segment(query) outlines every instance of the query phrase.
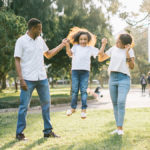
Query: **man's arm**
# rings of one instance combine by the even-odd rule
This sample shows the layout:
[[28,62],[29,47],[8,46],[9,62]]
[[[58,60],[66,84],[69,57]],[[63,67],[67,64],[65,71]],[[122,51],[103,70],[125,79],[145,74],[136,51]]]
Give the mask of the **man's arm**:
[[44,56],[49,59],[56,55],[60,50],[63,50],[61,49],[65,46],[67,39],[64,39],[60,45],[59,45],[55,48],[51,50],[48,50],[48,51],[44,53]]
[[28,88],[26,83],[23,78],[21,70],[20,59],[19,57],[15,57],[15,61],[16,71],[18,75],[20,81],[20,85],[23,90],[27,90]]

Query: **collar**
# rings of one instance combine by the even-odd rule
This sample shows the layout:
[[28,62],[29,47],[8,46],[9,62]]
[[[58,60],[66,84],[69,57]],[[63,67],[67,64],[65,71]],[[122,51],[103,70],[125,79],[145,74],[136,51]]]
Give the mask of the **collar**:
[[[30,37],[27,33],[29,32],[27,31],[25,35],[28,40],[34,40],[34,39]],[[40,37],[38,35],[38,38],[37,36],[35,40],[36,40]]]

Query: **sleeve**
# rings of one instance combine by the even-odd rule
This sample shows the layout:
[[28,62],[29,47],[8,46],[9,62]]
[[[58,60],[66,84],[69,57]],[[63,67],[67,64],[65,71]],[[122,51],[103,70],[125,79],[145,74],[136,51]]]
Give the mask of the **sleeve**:
[[129,52],[129,54],[131,58],[134,57],[135,57],[133,49],[130,49]]
[[92,55],[95,59],[98,54],[99,52],[99,49],[95,47],[92,47],[91,45],[91,57]]
[[20,57],[21,59],[23,52],[23,48],[22,44],[21,39],[18,39],[16,42],[15,46],[14,57]]
[[113,47],[112,47],[106,51],[105,54],[109,56],[110,58],[111,56],[111,52],[112,54]]
[[43,38],[42,39],[43,51],[43,52],[47,52],[49,49]]
[[77,48],[77,44],[73,45],[73,47],[71,48],[71,52],[74,53],[75,53]]

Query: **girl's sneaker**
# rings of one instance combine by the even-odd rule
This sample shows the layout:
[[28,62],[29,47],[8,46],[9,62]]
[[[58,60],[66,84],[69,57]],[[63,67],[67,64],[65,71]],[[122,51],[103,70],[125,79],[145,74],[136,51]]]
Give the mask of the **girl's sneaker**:
[[117,129],[113,131],[109,134],[113,134],[111,135],[115,134],[118,134],[118,129]]
[[123,130],[118,130],[118,135],[124,135],[124,134]]
[[68,109],[66,113],[67,116],[73,115],[71,114],[75,112],[75,109],[70,109],[72,110]]
[[84,119],[86,118],[86,112],[81,112],[81,118]]

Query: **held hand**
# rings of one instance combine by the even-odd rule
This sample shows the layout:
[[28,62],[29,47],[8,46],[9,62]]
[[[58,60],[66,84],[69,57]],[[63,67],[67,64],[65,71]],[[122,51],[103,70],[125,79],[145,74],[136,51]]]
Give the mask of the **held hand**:
[[131,46],[132,45],[128,44],[126,46],[125,44],[125,48],[128,52],[130,50]]
[[26,82],[25,83],[24,79],[21,79],[20,81],[20,85],[23,90],[27,91],[28,89]]
[[105,38],[102,39],[102,44],[106,44],[105,45],[107,44],[107,39]]
[[62,43],[65,47],[68,43],[69,45],[69,40],[66,38],[62,40]]

